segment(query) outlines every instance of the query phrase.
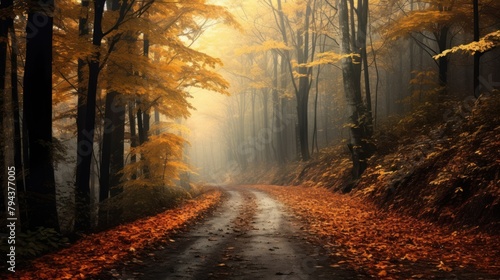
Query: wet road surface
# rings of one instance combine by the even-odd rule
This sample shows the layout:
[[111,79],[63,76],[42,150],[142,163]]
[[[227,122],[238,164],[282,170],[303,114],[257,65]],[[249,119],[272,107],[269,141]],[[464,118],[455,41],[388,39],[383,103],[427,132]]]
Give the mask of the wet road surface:
[[329,267],[333,262],[320,247],[307,242],[297,220],[287,212],[283,205],[266,194],[248,187],[222,187],[226,198],[210,217],[199,223],[187,231],[171,237],[173,242],[141,257],[126,266],[105,273],[115,279],[258,279],[362,279],[366,277],[348,269]]

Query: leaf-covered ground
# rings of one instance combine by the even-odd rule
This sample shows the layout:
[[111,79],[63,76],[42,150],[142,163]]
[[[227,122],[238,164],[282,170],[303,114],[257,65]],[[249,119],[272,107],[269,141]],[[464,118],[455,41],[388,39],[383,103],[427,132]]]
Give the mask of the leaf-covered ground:
[[485,232],[500,232],[500,116],[497,111],[500,106],[500,97],[498,93],[482,97],[472,105],[462,101],[456,101],[445,107],[454,109],[446,111],[424,107],[396,122],[381,123],[373,140],[376,144],[377,151],[368,161],[368,167],[359,180],[353,181],[351,176],[352,164],[351,155],[345,143],[327,147],[314,154],[310,161],[291,162],[281,166],[270,166],[263,164],[250,171],[242,172],[234,181],[247,184],[299,185],[304,186],[325,187],[337,193],[352,189],[350,196],[354,196],[369,200],[380,208],[398,212],[452,227],[456,229],[473,228]]
[[221,196],[221,191],[211,191],[185,203],[176,209],[168,210],[158,215],[128,223],[103,232],[86,236],[73,245],[60,251],[41,257],[33,261],[31,265],[25,269],[9,275],[8,279],[87,279],[97,275],[103,270],[112,267],[118,263],[132,257],[136,251],[167,238],[168,236],[192,221],[203,216],[210,209],[219,203]]
[[333,193],[323,188],[263,186],[256,187],[271,194],[284,203],[305,223],[304,230],[308,231],[316,242],[323,244],[333,256],[342,256],[348,260],[332,264],[332,266],[348,266],[376,277],[399,279],[419,278],[426,279],[456,279],[456,275],[461,279],[500,279],[500,236],[468,231],[456,231],[394,212],[382,211],[370,202],[359,198]]

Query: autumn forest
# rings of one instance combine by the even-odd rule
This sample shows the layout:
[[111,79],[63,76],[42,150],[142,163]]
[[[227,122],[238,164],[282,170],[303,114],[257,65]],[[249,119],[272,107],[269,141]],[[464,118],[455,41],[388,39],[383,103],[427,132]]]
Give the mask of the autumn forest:
[[0,0],[0,182],[1,252],[4,260],[0,265],[1,279],[477,279],[500,279],[500,233],[500,0],[19,0]]

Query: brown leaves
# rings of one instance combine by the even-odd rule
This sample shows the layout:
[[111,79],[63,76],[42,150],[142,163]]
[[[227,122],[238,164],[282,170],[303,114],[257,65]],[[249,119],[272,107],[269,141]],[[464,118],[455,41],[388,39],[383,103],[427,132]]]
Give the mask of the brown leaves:
[[[315,241],[321,244],[330,251],[331,255],[343,259],[334,266],[346,263],[355,269],[363,270],[375,277],[392,278],[405,271],[408,278],[412,275],[419,276],[424,273],[422,277],[426,278],[437,271],[448,272],[467,266],[472,267],[476,270],[496,274],[500,274],[500,268],[495,261],[500,248],[500,237],[464,231],[451,231],[431,223],[395,213],[380,212],[373,204],[359,198],[336,194],[322,188],[262,186],[258,188],[272,194],[291,208],[306,224],[304,230],[314,234]],[[421,267],[425,267],[425,271],[421,271]]]
[[85,279],[97,275],[104,269],[110,268],[118,262],[134,254],[139,250],[153,243],[158,242],[166,238],[167,234],[171,233],[185,224],[201,215],[220,201],[221,191],[213,191],[203,195],[196,199],[187,202],[178,208],[166,211],[158,215],[143,219],[102,232],[86,236],[70,247],[55,253],[44,256],[34,260],[30,268],[12,275],[9,279]]

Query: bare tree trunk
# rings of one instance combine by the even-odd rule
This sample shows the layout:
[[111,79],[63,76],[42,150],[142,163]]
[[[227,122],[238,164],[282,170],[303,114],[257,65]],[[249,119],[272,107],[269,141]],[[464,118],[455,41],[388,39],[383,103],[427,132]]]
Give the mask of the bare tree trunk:
[[9,29],[11,41],[11,55],[10,59],[11,65],[11,75],[10,79],[11,85],[11,98],[14,129],[14,164],[18,174],[16,182],[18,193],[24,194],[19,196],[21,205],[19,206],[24,206],[24,209],[20,209],[21,222],[27,219],[26,202],[22,197],[25,197],[26,186],[25,177],[25,166],[23,165],[22,150],[21,122],[20,115],[19,93],[18,86],[18,66],[17,62],[19,56],[18,51],[18,44],[12,18],[9,24]]
[[[353,63],[351,56],[342,59],[342,71],[344,83],[344,89],[346,97],[349,117],[350,135],[350,142],[348,145],[352,155],[353,165],[353,170],[352,174],[354,179],[358,179],[366,168],[366,158],[365,153],[363,150],[363,129],[359,120],[363,115],[363,107],[360,92],[356,88],[360,86],[355,84],[357,80]],[[339,25],[341,32],[341,49],[343,54],[347,54],[351,53],[350,44],[349,21],[349,16],[347,0],[341,0],[339,4]]]
[[27,213],[26,190],[26,167],[23,163],[23,156],[22,151],[24,143],[21,131],[20,105],[19,102],[18,77],[18,64],[17,64],[19,55],[18,52],[18,44],[12,18],[9,24],[9,30],[11,41],[11,55],[10,59],[11,63],[11,76],[10,80],[11,84],[11,102],[14,127],[14,165],[18,174],[16,180],[16,184],[19,197],[18,201],[20,203],[19,208],[22,229],[29,225],[22,222],[27,221],[28,213]]
[[[298,66],[298,72],[300,76],[299,79],[298,91],[296,91],[298,122],[298,129],[300,145],[300,149],[302,160],[306,161],[310,159],[310,155],[308,141],[308,104],[310,84],[308,68],[304,66]],[[302,65],[308,62],[309,52],[309,23],[311,12],[311,8],[308,2],[306,9],[306,13],[304,21],[304,27],[298,30],[297,34],[298,42],[298,63]]]
[[[133,101],[130,101],[128,107],[129,126],[130,128],[130,143],[131,149],[137,147],[137,139],[136,124],[136,120],[134,112],[135,104]],[[131,163],[137,162],[136,161],[136,154],[132,152],[131,157]],[[136,173],[134,172],[131,177],[132,179],[136,179]]]
[[312,145],[312,154],[314,154],[315,147],[318,153],[319,152],[318,141],[318,123],[317,125],[318,120],[317,116],[318,108],[319,88],[319,78],[321,70],[321,66],[318,66],[318,68],[316,78],[315,91],[314,112],[313,132]]
[[[473,82],[473,86],[474,96],[478,97],[480,93],[479,90],[479,83],[480,67],[480,63],[481,53],[479,52],[475,52],[474,55],[474,65]],[[480,37],[479,24],[479,13],[478,0],[473,0],[474,25],[474,41],[478,42]]]
[[[281,153],[283,162],[286,162],[288,157],[288,147],[291,145],[288,145],[288,134],[290,131],[287,121],[285,118],[288,112],[287,110],[289,106],[288,107],[288,102],[287,98],[281,98],[280,104],[281,110],[277,113],[280,114],[281,124],[281,141],[278,148],[281,149]],[[288,83],[286,74],[287,70],[287,66],[284,61],[284,57],[281,55],[280,66],[280,83],[279,92],[286,92]]]
[[[268,95],[264,88],[262,91],[262,98],[263,114],[264,128],[268,128],[269,127],[268,108]],[[271,160],[270,153],[271,155],[270,146],[268,143],[265,143],[265,147],[264,160],[266,162],[270,162]]]
[[369,67],[368,63],[367,50],[367,46],[366,42],[367,36],[368,14],[369,0],[358,0],[358,4],[360,15],[358,19],[358,41],[360,45],[360,54],[363,62],[364,76],[364,83],[366,102],[366,111],[364,119],[366,123],[366,137],[371,137],[373,133],[373,126],[372,105],[370,83]]
[[107,199],[110,195],[110,190],[113,188],[118,186],[120,177],[118,174],[123,167],[123,159],[124,147],[123,143],[124,133],[125,105],[123,104],[119,93],[115,91],[111,91],[106,94],[105,109],[104,131],[101,155],[100,174],[100,192],[99,201],[101,202]]
[[273,71],[272,90],[273,112],[273,122],[274,120],[273,129],[273,134],[276,135],[275,139],[276,139],[273,143],[273,148],[276,157],[276,161],[280,164],[284,163],[284,158],[282,146],[283,141],[282,136],[280,129],[281,128],[280,121],[280,113],[281,115],[280,106],[280,101],[278,87],[278,54],[273,52]]
[[[77,153],[78,161],[76,175],[76,189],[77,207],[75,223],[75,230],[83,231],[87,231],[91,228],[90,215],[90,185],[91,167],[93,151],[94,137],[95,130],[96,102],[98,83],[100,68],[101,52],[98,50],[94,53],[93,58],[89,63],[89,74],[87,98],[84,125],[81,132],[84,137],[78,144]],[[101,46],[101,42],[103,38],[102,24],[102,20],[104,9],[105,0],[94,0],[93,44],[97,49]]]
[[[440,86],[445,87],[447,86],[448,80],[448,58],[447,56],[443,56],[438,59],[439,71],[439,80]],[[435,37],[438,39],[439,53],[441,53],[447,49],[448,43],[448,37],[449,27],[447,26],[443,26],[440,31],[438,35]],[[446,93],[446,89],[443,89],[442,93]]]
[[[120,177],[119,172],[124,168],[124,138],[125,116],[125,105],[122,94],[110,88],[106,95],[105,102],[104,131],[102,145],[101,155],[99,191],[99,201],[102,202],[111,196],[112,197],[120,193]],[[121,3],[117,0],[107,0],[108,10],[117,11],[124,9],[120,5],[127,5],[126,1]],[[119,61],[114,61],[108,65],[107,69],[110,74],[119,74],[128,75],[120,70]],[[133,38],[129,35],[124,36],[129,39],[124,43],[129,45]],[[120,66],[127,67],[127,65],[122,65]],[[118,217],[112,217],[116,219]]]
[[252,131],[253,145],[254,149],[253,150],[254,156],[253,154],[254,164],[256,164],[258,160],[258,152],[257,145],[256,140],[257,142],[256,123],[255,111],[256,95],[256,88],[252,89],[251,104],[252,124]]
[[160,135],[160,131],[161,132],[159,127],[160,123],[160,115],[159,111],[155,108],[154,113],[154,122],[157,127],[157,129],[155,131],[155,135]]
[[[4,130],[5,95],[6,97],[6,75],[7,53],[8,32],[9,26],[9,18],[3,16],[0,19],[0,129]],[[5,172],[6,168],[5,155],[4,148],[5,150],[5,133],[1,133],[0,138],[0,169],[2,170],[0,176],[0,181],[3,184],[2,189],[0,192],[0,213],[3,213],[5,210],[5,202],[4,195],[7,190],[7,180],[5,180]],[[6,1],[0,1],[0,10],[2,11],[6,10],[10,6],[13,4]]]
[[[87,88],[88,84],[88,77],[85,76],[84,69],[87,66],[86,59],[79,58],[77,68],[78,95],[77,98],[77,116],[76,120],[77,130],[77,153],[84,152],[83,149],[88,149],[86,137],[84,132],[85,130],[85,122],[87,111],[87,98],[88,92]],[[76,207],[76,216],[90,215],[90,188],[88,194],[81,193],[77,187],[75,195]],[[90,0],[82,0],[81,4],[82,8],[81,16],[79,19],[79,37],[86,37],[89,33],[88,23],[89,13],[89,8]],[[80,213],[80,211],[84,211],[89,213]],[[77,173],[77,182],[79,176]]]
[[[28,14],[26,54],[26,59],[24,77],[23,111],[28,140],[28,163],[29,173],[27,177],[27,194],[29,214],[29,227],[34,229],[40,226],[59,229],[56,205],[56,193],[54,172],[52,158],[52,52],[53,18],[51,14],[54,9],[54,1],[38,2],[33,0],[31,9]],[[46,25],[37,24],[42,17],[46,20]]]

